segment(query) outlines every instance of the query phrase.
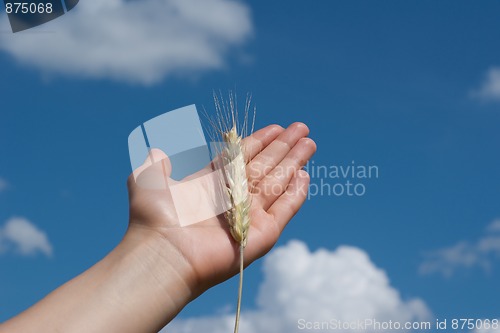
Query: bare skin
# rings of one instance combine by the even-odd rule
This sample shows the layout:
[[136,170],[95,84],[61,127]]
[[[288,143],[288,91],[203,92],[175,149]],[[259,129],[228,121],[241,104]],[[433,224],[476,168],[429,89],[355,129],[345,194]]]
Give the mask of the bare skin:
[[[148,333],[157,332],[175,317],[187,304],[209,288],[235,275],[238,271],[238,245],[233,241],[225,224],[218,217],[185,227],[172,227],[172,204],[159,191],[139,187],[131,175],[128,182],[130,209],[129,227],[123,239],[114,250],[91,268],[54,291],[24,312],[0,325],[0,333],[24,332],[107,333],[113,332]],[[244,141],[246,157],[250,161],[247,168],[252,194],[251,225],[245,255],[246,265],[261,257],[270,250],[287,224],[299,209],[306,199],[309,176],[302,168],[317,149],[315,143],[307,137],[309,130],[303,123],[294,123],[285,130],[274,124],[258,131]],[[156,157],[164,158],[161,152],[155,151]],[[162,169],[168,176],[171,171]]]

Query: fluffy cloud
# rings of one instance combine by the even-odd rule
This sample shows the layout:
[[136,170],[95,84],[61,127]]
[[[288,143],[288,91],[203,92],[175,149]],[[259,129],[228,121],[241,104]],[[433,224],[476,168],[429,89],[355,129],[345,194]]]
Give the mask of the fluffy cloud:
[[482,84],[478,90],[472,92],[472,95],[475,97],[485,101],[500,101],[500,67],[491,67],[488,71]]
[[500,232],[500,219],[498,219],[494,221],[487,227],[487,231],[492,232]]
[[[415,320],[424,320],[430,317],[430,312],[424,302],[418,299],[403,300],[398,291],[391,286],[385,272],[375,266],[370,260],[367,254],[358,248],[343,246],[334,251],[322,250],[311,252],[301,241],[291,241],[286,246],[276,249],[264,259],[264,278],[257,297],[257,311],[243,311],[240,326],[242,331],[268,333],[289,333],[305,331],[299,327],[299,323],[323,323],[332,320],[340,320],[346,322],[369,319],[375,319],[379,321],[391,320],[403,323]],[[211,332],[215,333],[232,331],[234,323],[234,315],[216,315],[218,316],[175,320],[162,331],[172,333]],[[346,330],[353,333],[358,330]],[[361,328],[357,331],[367,331]]]
[[0,178],[0,193],[4,191],[8,188],[8,184],[6,180],[2,178]]
[[492,261],[500,256],[500,220],[496,220],[487,227],[484,235],[475,242],[462,241],[454,245],[427,253],[425,261],[421,264],[419,269],[422,274],[440,273],[445,277],[449,277],[453,275],[455,271],[461,268],[468,268],[479,267],[485,270],[490,270],[492,265]]
[[[82,77],[103,78],[145,84],[155,83],[171,75],[183,75],[224,67],[228,49],[243,44],[253,31],[249,8],[240,2],[235,0],[85,0],[67,14],[36,29],[47,32],[36,33],[31,30],[15,34],[0,34],[0,48],[13,56],[22,63],[41,69],[43,72],[74,75]],[[5,15],[0,20],[0,27],[7,31],[7,19]]]
[[24,218],[15,217],[8,220],[4,226],[0,230],[0,253],[10,249],[22,255],[31,255],[40,252],[48,256],[52,256],[52,247],[45,233],[39,229],[31,222]]

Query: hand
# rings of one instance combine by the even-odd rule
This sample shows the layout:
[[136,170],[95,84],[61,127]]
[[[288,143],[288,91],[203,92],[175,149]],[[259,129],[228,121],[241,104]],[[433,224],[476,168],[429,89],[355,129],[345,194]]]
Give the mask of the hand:
[[[130,211],[129,228],[123,240],[103,259],[81,274],[55,290],[23,313],[0,325],[0,332],[40,332],[99,333],[103,332],[146,333],[158,332],[191,300],[212,286],[236,274],[238,265],[238,245],[232,240],[224,216],[214,217],[198,223],[181,227],[178,223],[168,188],[158,190],[141,187],[141,183],[161,181],[174,184],[169,177],[171,169],[168,159],[162,152],[154,150],[150,156],[161,163],[145,164],[135,172],[138,184],[133,177],[129,177]],[[304,124],[296,123],[285,130],[278,126],[270,126],[257,132],[245,139],[244,145],[248,161],[247,170],[252,194],[251,219],[248,244],[245,250],[245,263],[249,264],[266,253],[274,245],[283,229],[303,203],[306,197],[309,180],[307,173],[301,169],[316,150],[315,142],[307,138],[308,129]],[[205,189],[201,186],[177,198],[181,202],[191,195],[207,193]],[[189,178],[195,178],[213,171],[210,166]]]
[[[135,172],[137,180],[131,175],[128,182],[130,197],[130,219],[129,232],[137,232],[148,233],[161,237],[165,243],[163,256],[168,260],[177,263],[179,273],[190,288],[195,297],[210,287],[227,279],[237,273],[239,245],[231,238],[227,223],[222,215],[191,225],[182,227],[177,225],[175,210],[169,189],[151,189],[140,184],[146,182],[164,183],[165,179],[171,185],[177,183],[170,178],[171,166],[167,156],[158,150],[152,150],[150,158],[157,163],[146,163]],[[279,126],[273,125],[260,130],[244,140],[244,149],[248,162],[247,171],[252,199],[250,216],[251,220],[248,243],[245,249],[245,265],[249,264],[269,251],[276,242],[283,229],[305,201],[310,177],[302,168],[317,149],[314,141],[308,138],[309,130],[303,123],[294,123],[285,130]],[[187,178],[192,179],[212,171],[212,166],[206,168]],[[191,190],[186,196],[193,195],[192,191],[206,192],[201,188]],[[182,198],[175,197],[180,202]]]

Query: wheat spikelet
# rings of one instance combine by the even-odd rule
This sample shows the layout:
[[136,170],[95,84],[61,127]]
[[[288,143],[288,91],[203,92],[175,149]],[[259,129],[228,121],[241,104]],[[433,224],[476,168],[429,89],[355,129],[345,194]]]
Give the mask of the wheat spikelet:
[[[221,94],[220,100],[214,93],[214,97],[217,113],[217,131],[221,134],[223,141],[223,146],[221,155],[225,182],[224,186],[230,205],[225,215],[232,237],[239,245],[240,275],[234,333],[238,332],[241,307],[244,263],[244,249],[247,244],[248,235],[250,224],[250,211],[251,201],[248,186],[248,180],[246,172],[246,164],[244,148],[242,142],[244,136],[248,125],[248,117],[250,106],[250,97],[247,98],[243,123],[239,131],[238,120],[238,115],[236,107],[236,101],[232,94],[230,94],[228,103],[224,101]],[[255,119],[255,108],[254,110],[251,133]]]

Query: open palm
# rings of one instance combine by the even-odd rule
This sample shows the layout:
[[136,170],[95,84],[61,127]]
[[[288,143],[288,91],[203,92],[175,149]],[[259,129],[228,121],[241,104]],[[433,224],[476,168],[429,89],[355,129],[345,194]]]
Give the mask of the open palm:
[[[256,132],[244,140],[246,158],[249,162],[247,168],[252,204],[250,213],[251,223],[247,247],[245,249],[245,263],[249,264],[269,251],[276,242],[283,229],[305,201],[310,177],[302,168],[316,150],[315,142],[306,137],[309,133],[308,127],[301,123],[294,123],[286,129],[276,125],[269,126]],[[152,150],[152,159],[159,162],[143,166],[138,178],[130,177],[128,182],[130,198],[130,228],[141,228],[160,235],[165,241],[166,256],[176,256],[178,261],[185,263],[191,272],[192,283],[198,287],[200,292],[228,278],[237,272],[238,262],[238,245],[231,236],[223,214],[188,226],[180,227],[176,221],[175,207],[168,189],[152,189],[147,186],[141,186],[140,182],[175,182],[169,178],[171,169],[168,157],[158,150]],[[188,178],[195,178],[205,173],[211,172],[213,168],[209,166]],[[202,188],[195,188],[185,194],[187,202],[193,191],[207,192]],[[176,201],[182,201],[183,197],[176,197]],[[199,207],[191,207],[195,211]]]

